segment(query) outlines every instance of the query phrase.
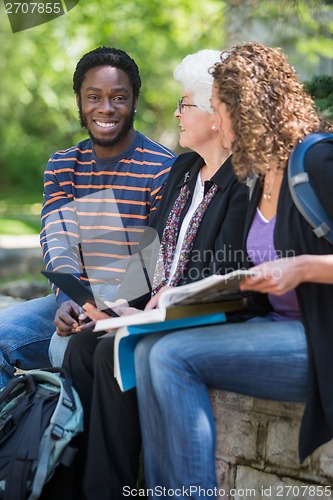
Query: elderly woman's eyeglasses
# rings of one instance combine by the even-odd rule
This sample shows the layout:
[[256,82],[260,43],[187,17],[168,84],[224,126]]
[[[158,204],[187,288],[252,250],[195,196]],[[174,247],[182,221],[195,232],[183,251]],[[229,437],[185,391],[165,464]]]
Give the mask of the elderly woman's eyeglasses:
[[188,104],[183,102],[184,98],[178,100],[178,110],[179,114],[182,114],[184,112],[184,108],[187,107],[197,107],[197,105],[192,104]]

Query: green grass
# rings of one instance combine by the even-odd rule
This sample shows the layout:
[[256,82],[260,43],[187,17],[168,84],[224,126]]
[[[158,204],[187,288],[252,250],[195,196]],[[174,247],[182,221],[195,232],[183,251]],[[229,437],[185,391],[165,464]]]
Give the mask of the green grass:
[[31,220],[22,220],[19,218],[8,218],[0,216],[0,235],[21,235],[38,234],[40,229],[40,225],[39,221]]
[[16,205],[20,206],[21,205],[26,205],[41,204],[43,200],[43,192],[38,193],[30,192],[32,191],[27,192],[22,189],[15,189],[9,186],[0,190],[0,204],[6,204],[9,208]]
[[11,235],[34,234],[38,234],[40,230],[40,225],[41,195],[40,197],[28,195],[23,192],[10,193],[0,192],[0,235]]

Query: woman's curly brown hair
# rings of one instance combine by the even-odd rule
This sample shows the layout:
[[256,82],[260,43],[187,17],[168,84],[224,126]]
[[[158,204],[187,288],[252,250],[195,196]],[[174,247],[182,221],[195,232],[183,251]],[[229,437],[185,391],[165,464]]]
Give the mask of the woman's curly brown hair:
[[221,102],[225,103],[230,114],[235,138],[232,146],[233,164],[237,175],[242,178],[250,172],[266,174],[267,168],[271,167],[283,169],[295,143],[305,135],[317,131],[333,131],[333,125],[322,120],[315,107],[314,101],[305,91],[293,67],[291,67],[281,50],[268,47],[256,42],[251,42],[236,46],[228,53],[221,53],[221,63],[216,64],[211,71],[218,89],[218,96]]

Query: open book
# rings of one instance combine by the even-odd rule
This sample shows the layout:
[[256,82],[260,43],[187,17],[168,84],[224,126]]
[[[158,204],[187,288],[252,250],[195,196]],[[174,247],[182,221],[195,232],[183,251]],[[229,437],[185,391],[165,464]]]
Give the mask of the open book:
[[240,270],[224,275],[213,275],[198,282],[166,290],[161,296],[158,303],[158,309],[140,312],[132,315],[96,321],[95,331],[108,330],[113,331],[100,337],[101,340],[111,335],[115,335],[114,352],[114,374],[121,390],[125,391],[136,386],[134,362],[134,354],[135,346],[143,336],[148,334],[175,331],[181,329],[221,323],[226,321],[225,312],[238,310],[244,308],[244,296],[239,289],[240,283],[245,276],[253,275],[252,271]]
[[133,314],[116,318],[109,318],[97,321],[95,327],[95,331],[115,329],[125,326],[138,325],[161,322],[168,320],[172,320],[186,317],[199,316],[220,312],[226,312],[238,310],[244,308],[244,298],[245,294],[239,291],[240,284],[244,277],[253,275],[253,271],[244,269],[234,271],[224,275],[212,275],[199,281],[187,284],[182,286],[169,288],[160,296],[158,304],[158,308],[148,311],[143,311]]

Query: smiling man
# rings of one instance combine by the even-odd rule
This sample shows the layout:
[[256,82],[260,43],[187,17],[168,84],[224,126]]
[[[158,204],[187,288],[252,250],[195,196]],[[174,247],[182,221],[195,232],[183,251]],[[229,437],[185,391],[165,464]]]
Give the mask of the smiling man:
[[[142,231],[161,196],[160,191],[166,180],[169,170],[175,159],[174,153],[167,148],[149,139],[134,129],[133,123],[141,85],[139,70],[135,62],[126,52],[114,48],[100,47],[84,55],[78,63],[73,78],[73,85],[81,123],[91,137],[70,148],[53,153],[46,167],[44,177],[44,200],[42,211],[41,245],[46,269],[72,273],[83,281],[92,283],[100,296],[111,299],[116,287],[120,283],[126,267],[126,259],[135,249]],[[87,318],[82,318],[80,308],[55,286],[51,295],[15,306],[2,312],[0,316],[0,387],[4,386],[13,375],[16,367],[28,369],[49,365],[48,350],[55,322],[58,335],[65,337],[70,336],[79,326],[83,329],[92,325]],[[60,347],[60,355],[54,364],[60,364],[65,347]]]
[[[81,85],[76,94],[81,123],[81,125],[87,129],[94,145],[95,153],[99,158],[108,158],[120,154],[130,146],[135,137],[136,133],[133,127],[134,116],[138,97],[137,92],[131,85],[128,76],[123,70],[109,66],[98,66],[88,70]],[[78,86],[75,81],[74,87]]]

